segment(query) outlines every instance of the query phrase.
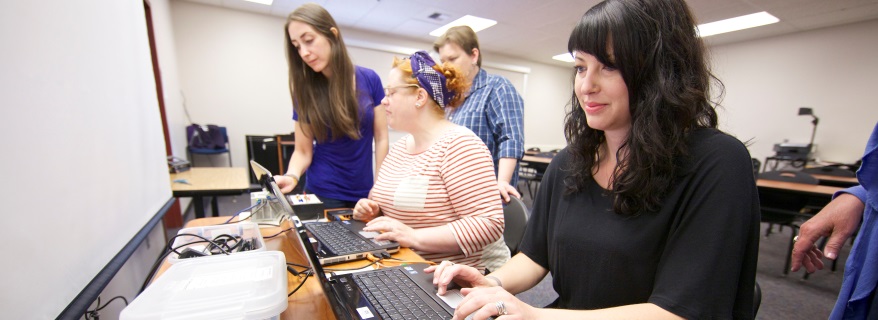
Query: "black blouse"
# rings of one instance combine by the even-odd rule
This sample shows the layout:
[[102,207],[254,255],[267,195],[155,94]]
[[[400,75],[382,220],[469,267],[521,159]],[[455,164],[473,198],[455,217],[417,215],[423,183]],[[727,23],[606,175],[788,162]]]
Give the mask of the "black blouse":
[[744,145],[737,139],[711,128],[693,131],[689,138],[690,156],[680,161],[682,168],[674,184],[667,192],[659,212],[645,212],[633,217],[612,213],[612,198],[592,179],[584,191],[565,197],[563,180],[569,174],[563,170],[570,160],[565,149],[554,158],[540,187],[520,251],[552,273],[554,290],[560,295],[556,307],[570,309],[595,309],[649,302],[682,317],[690,319],[752,319],[753,298],[759,237],[759,202],[749,154]]

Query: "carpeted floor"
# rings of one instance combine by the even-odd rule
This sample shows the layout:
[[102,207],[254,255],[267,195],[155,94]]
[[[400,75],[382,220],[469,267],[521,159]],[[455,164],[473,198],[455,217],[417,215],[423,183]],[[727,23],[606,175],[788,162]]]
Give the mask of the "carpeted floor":
[[[762,290],[762,302],[756,319],[826,319],[834,305],[843,275],[843,263],[850,249],[850,241],[842,250],[836,272],[825,270],[815,273],[804,281],[801,271],[796,274],[783,275],[783,270],[791,228],[785,228],[779,232],[775,226],[775,232],[768,237],[761,237],[757,278]],[[557,296],[551,285],[551,276],[547,276],[542,282],[530,290],[519,294],[519,298],[535,306],[543,306],[552,302]],[[249,195],[219,197],[220,215],[229,216],[249,206]],[[185,217],[186,222],[194,217],[192,208],[188,208]],[[524,201],[529,208],[533,202],[525,190]],[[175,235],[179,229],[167,230],[169,235]],[[205,203],[206,211],[210,212],[209,203]],[[763,225],[763,232],[767,225]]]

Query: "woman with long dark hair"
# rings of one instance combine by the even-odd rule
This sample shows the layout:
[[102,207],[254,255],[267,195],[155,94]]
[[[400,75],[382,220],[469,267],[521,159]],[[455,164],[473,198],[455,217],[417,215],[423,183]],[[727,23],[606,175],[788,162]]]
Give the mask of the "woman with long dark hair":
[[[706,49],[698,36],[694,18],[684,0],[606,0],[588,10],[570,35],[568,48],[575,58],[573,92],[564,130],[569,144],[550,163],[537,195],[520,252],[501,268],[485,277],[469,267],[444,262],[435,268],[435,281],[442,295],[451,281],[470,287],[461,291],[467,296],[455,312],[459,319],[473,313],[476,320],[498,315],[503,319],[557,319],[580,318],[611,319],[752,319],[755,278],[759,238],[759,203],[749,153],[739,140],[718,130],[712,89],[722,90],[722,84],[710,73]],[[554,289],[560,296],[550,309],[537,309],[512,296],[537,284],[548,272],[552,272]]]
[[388,137],[384,108],[380,103],[384,96],[381,80],[373,70],[353,65],[336,22],[326,10],[318,5],[310,3],[301,6],[290,14],[285,25],[285,44],[289,70],[290,93],[293,101],[293,118],[295,125],[295,150],[290,160],[287,172],[275,178],[284,193],[289,192],[298,184],[300,176],[307,170],[305,190],[318,196],[326,208],[352,208],[360,198],[367,197],[374,180],[372,157],[374,144],[375,169],[379,168],[388,150]]

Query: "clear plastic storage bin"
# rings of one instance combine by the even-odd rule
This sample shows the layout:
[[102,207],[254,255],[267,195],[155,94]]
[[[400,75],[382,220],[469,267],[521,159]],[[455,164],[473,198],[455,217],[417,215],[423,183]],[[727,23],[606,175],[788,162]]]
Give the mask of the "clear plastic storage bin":
[[120,319],[125,320],[157,319],[230,320],[248,320],[277,319],[288,306],[287,293],[288,283],[285,257],[281,251],[250,251],[232,255],[212,256],[193,259],[186,259],[173,265],[121,312]]
[[[226,234],[233,236],[240,236],[242,239],[251,241],[252,247],[249,251],[265,251],[265,243],[257,223],[245,222],[239,223],[187,228],[181,229],[177,234],[194,234],[212,240],[221,235]],[[181,247],[176,250],[181,253],[187,248],[192,248],[201,251],[209,248],[210,244],[205,242],[200,238],[192,236],[180,236],[175,239],[171,248]],[[205,257],[181,259],[173,252],[169,254],[168,262],[174,264],[182,260],[201,259]],[[235,255],[243,252],[234,251],[229,254]]]

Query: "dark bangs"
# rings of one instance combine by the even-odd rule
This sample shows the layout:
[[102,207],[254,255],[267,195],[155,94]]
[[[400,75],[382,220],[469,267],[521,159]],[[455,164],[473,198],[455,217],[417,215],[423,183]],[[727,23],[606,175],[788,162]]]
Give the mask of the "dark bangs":
[[610,67],[616,68],[616,61],[612,60],[608,54],[608,48],[614,31],[619,34],[617,29],[612,26],[613,22],[607,9],[607,2],[601,2],[587,11],[573,30],[568,41],[568,51],[572,54],[579,51],[589,54],[595,57],[603,64]]
[[[663,67],[661,61],[656,61],[656,55],[661,43],[660,25],[646,14],[638,1],[604,1],[593,7],[585,13],[571,34],[568,43],[569,52],[582,51],[595,57],[606,66],[618,69],[628,89],[632,114],[637,113],[644,94],[645,87],[658,81],[655,77],[657,69]],[[612,51],[613,57],[610,56],[608,51]],[[659,64],[658,68],[653,66]]]

